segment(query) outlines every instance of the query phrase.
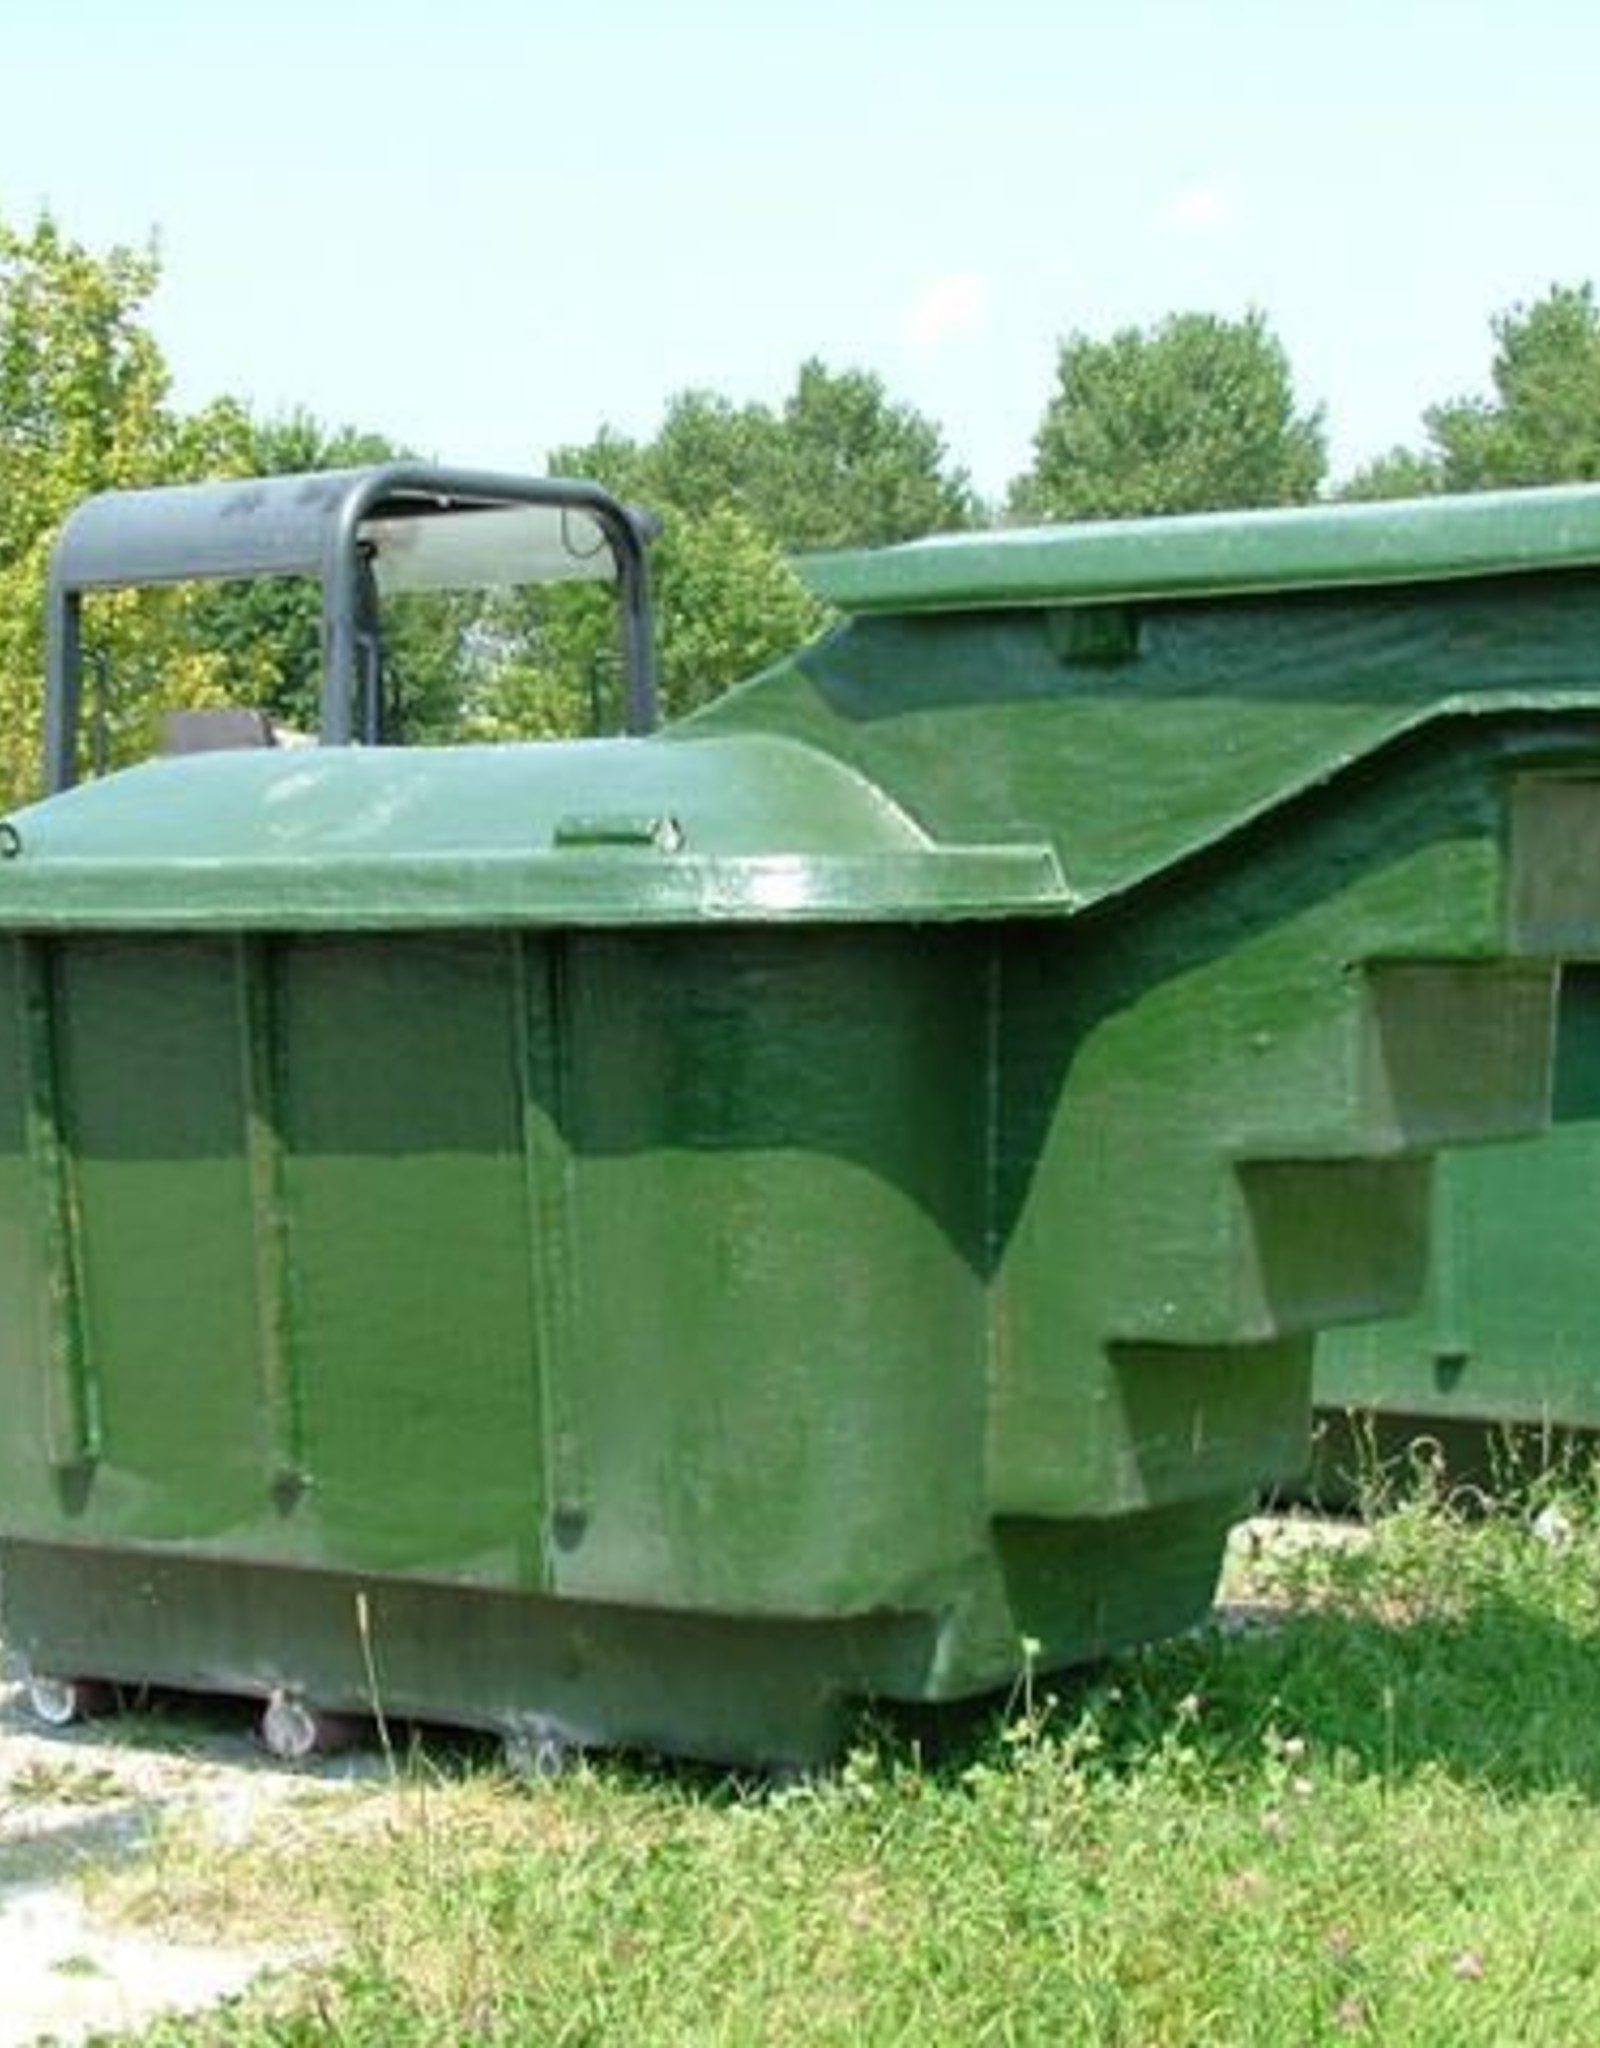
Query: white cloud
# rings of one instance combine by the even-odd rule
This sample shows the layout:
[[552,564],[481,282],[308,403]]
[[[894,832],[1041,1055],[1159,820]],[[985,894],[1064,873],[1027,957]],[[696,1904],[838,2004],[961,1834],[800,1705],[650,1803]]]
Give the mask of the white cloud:
[[919,348],[933,350],[954,336],[982,326],[988,314],[989,282],[978,273],[964,272],[941,276],[922,288],[905,311],[905,330],[910,341]]
[[1233,227],[1238,215],[1237,203],[1231,189],[1219,182],[1203,182],[1189,186],[1178,192],[1165,209],[1163,220],[1167,227],[1185,234],[1215,234]]

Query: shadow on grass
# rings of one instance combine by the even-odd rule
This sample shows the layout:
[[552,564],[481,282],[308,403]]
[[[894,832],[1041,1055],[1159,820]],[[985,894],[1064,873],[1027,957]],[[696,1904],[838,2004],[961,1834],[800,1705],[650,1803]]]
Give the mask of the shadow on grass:
[[[1290,1614],[1269,1626],[1239,1630],[1212,1625],[1192,1637],[1147,1648],[1091,1672],[1055,1674],[1035,1688],[1049,1701],[1039,1718],[1043,1739],[1065,1741],[1092,1723],[1100,1762],[1111,1771],[1134,1771],[1179,1739],[1210,1773],[1242,1777],[1258,1771],[1272,1740],[1300,1738],[1318,1760],[1366,1776],[1398,1781],[1429,1770],[1512,1797],[1565,1793],[1600,1802],[1600,1641],[1506,1595],[1484,1595],[1460,1616],[1401,1619],[1334,1610]],[[902,1726],[938,1770],[958,1772],[1002,1742],[1018,1718],[1014,1699],[954,1717]]]
[[114,1810],[68,1816],[52,1815],[41,1825],[15,1837],[0,1840],[0,1910],[11,1895],[56,1884],[89,1868],[104,1869],[108,1864],[129,1862],[149,1848],[159,1817],[155,1807],[132,1802]]
[[[1278,1614],[1268,1625],[1239,1627],[1217,1621],[1188,1637],[1138,1650],[1095,1668],[1041,1675],[1032,1682],[1031,1724],[1041,1744],[1073,1745],[1092,1727],[1095,1771],[1133,1775],[1180,1742],[1207,1777],[1244,1780],[1258,1773],[1276,1744],[1298,1739],[1320,1766],[1395,1783],[1429,1771],[1512,1798],[1564,1793],[1600,1803],[1600,1635],[1569,1626],[1509,1593],[1481,1592],[1458,1614],[1400,1618],[1330,1607]],[[954,1783],[975,1764],[1014,1753],[1030,1711],[1018,1688],[1008,1694],[934,1709],[874,1707],[862,1711],[851,1744]],[[664,1759],[617,1758],[601,1765],[609,1777],[675,1791],[696,1803],[721,1803],[769,1790],[762,1780]]]

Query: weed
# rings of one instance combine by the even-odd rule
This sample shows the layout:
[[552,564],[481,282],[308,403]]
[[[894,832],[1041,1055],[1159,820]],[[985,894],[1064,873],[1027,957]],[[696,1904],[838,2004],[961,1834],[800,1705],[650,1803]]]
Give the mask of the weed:
[[50,1966],[54,1974],[65,1977],[82,1979],[97,1978],[105,1974],[103,1964],[87,1954],[75,1953],[61,1957]]
[[129,1795],[114,1772],[102,1766],[86,1766],[71,1762],[33,1761],[13,1774],[2,1789],[7,1805],[29,1804],[66,1806],[96,1805],[121,1801]]

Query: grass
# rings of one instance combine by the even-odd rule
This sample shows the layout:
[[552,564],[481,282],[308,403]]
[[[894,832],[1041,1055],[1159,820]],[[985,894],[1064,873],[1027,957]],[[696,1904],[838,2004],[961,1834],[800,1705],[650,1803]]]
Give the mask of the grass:
[[4,1805],[88,1806],[120,1803],[127,1795],[113,1772],[101,1767],[86,1767],[70,1761],[53,1764],[35,1762],[13,1776],[3,1796]]
[[232,2008],[141,2035],[146,2048],[259,2048],[259,2044],[917,2043],[1270,2044],[1327,2042],[1568,2044],[1600,2035],[1600,1485],[1572,1474],[1490,1515],[1434,1490],[1377,1519],[1369,1539],[1337,1545],[1278,1542],[1237,1564],[1233,1592],[1285,1614],[1273,1627],[1213,1628],[1047,1692],[1040,1680],[936,1759],[904,1733],[868,1727],[836,1777],[779,1791],[671,1769],[603,1762],[558,1781],[519,1785],[483,1762],[416,1759],[368,1802],[283,1822],[290,1832],[235,1852],[176,1835],[120,1885],[122,1909],[221,1936],[324,1939],[337,1959],[259,1990]]

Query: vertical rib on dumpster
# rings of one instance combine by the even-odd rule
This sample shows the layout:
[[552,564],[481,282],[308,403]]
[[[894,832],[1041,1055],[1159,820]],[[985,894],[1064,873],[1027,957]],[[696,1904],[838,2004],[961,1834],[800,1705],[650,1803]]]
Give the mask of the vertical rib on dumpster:
[[[590,1506],[580,1428],[569,1374],[561,1368],[573,1351],[573,1219],[564,1046],[567,1004],[565,955],[560,940],[514,933],[509,937],[516,1054],[520,1077],[533,1319],[543,1431],[548,1540],[551,1551],[570,1547],[584,1527]],[[555,1558],[546,1554],[544,1583],[554,1580]]]
[[73,1182],[71,1150],[64,1126],[64,1091],[60,1069],[61,1052],[56,1023],[57,995],[53,950],[48,939],[17,940],[17,987],[22,1011],[28,1148],[40,1194],[43,1282],[51,1389],[49,1438],[53,1465],[64,1478],[83,1479],[100,1455],[102,1440],[100,1387],[89,1352],[85,1318],[79,1208]]
[[254,1242],[260,1376],[273,1468],[270,1484],[275,1499],[287,1509],[307,1485],[302,1393],[294,1348],[290,1299],[292,1277],[284,1196],[283,1120],[274,955],[269,941],[240,935],[235,950],[240,1039],[240,1066]]

